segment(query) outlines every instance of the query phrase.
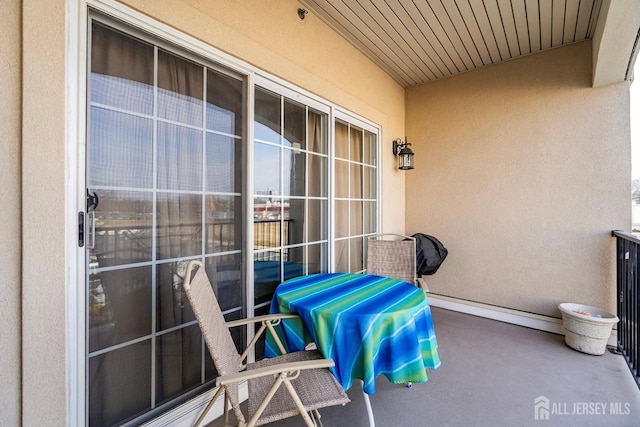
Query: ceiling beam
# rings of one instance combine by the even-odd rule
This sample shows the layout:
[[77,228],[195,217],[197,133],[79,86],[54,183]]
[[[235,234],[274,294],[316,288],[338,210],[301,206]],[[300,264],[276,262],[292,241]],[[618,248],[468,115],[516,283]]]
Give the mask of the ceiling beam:
[[597,87],[622,82],[630,78],[638,47],[638,37],[640,29],[640,0],[603,0],[602,8],[600,12],[592,43],[592,86]]

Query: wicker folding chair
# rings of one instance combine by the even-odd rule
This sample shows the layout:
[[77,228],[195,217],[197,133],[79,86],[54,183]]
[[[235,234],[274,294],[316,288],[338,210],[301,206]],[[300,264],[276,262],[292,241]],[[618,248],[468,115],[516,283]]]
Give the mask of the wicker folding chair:
[[366,270],[368,274],[376,275],[394,278],[418,285],[416,274],[416,239],[412,237],[397,234],[387,233],[368,237]]
[[[273,328],[284,318],[298,317],[290,314],[269,315],[226,322],[201,262],[192,260],[187,267],[183,286],[194,313],[198,321],[207,346],[219,375],[216,381],[217,391],[194,425],[199,425],[218,397],[224,392],[224,421],[228,424],[228,408],[230,403],[240,426],[260,425],[300,414],[308,426],[318,425],[320,418],[318,408],[336,405],[344,405],[350,401],[345,392],[328,368],[334,366],[332,359],[324,359],[318,351],[302,351],[287,354]],[[243,364],[247,354],[267,328],[272,334],[283,355],[253,363]],[[242,355],[238,354],[229,327],[252,325],[261,322],[260,328]],[[247,380],[249,393],[248,403],[249,421],[245,423],[245,418],[240,408],[238,384]],[[194,266],[198,270],[192,274]]]

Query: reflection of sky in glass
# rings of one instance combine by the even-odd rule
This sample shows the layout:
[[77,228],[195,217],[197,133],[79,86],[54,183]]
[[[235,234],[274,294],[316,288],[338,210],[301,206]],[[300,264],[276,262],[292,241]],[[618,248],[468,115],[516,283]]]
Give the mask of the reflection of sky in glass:
[[254,123],[254,135],[255,139],[271,142],[279,144],[280,142],[280,135],[269,127],[256,121]]
[[150,188],[152,184],[152,120],[95,107],[92,106],[90,116],[91,123],[90,130],[89,159],[90,163],[89,174],[89,184],[94,185],[105,185],[127,187]]
[[203,100],[180,94],[160,88],[158,88],[158,115],[159,117],[195,126],[202,126],[202,112]]
[[[296,161],[305,161],[305,155],[296,150],[285,149],[282,161],[282,168],[284,188],[280,189],[280,148],[256,142],[254,155],[255,159],[254,165],[255,177],[254,189],[256,193],[270,190],[274,190],[279,195],[305,195],[303,194],[292,194],[290,180],[296,178],[292,176],[292,154],[296,156]],[[284,138],[267,126],[258,122],[254,122],[255,125],[254,130],[256,139],[277,143],[281,141],[286,146],[292,146],[291,142]]]
[[207,138],[206,155],[207,159],[206,164],[206,172],[207,176],[206,191],[225,192],[235,192],[235,174],[236,162],[240,168],[240,161],[235,158],[235,139],[229,137],[208,133]]
[[230,134],[234,134],[235,130],[235,114],[228,110],[223,109],[208,102],[206,111],[207,117],[207,129],[211,129],[220,132]]
[[90,82],[91,88],[91,103],[97,103],[150,115],[153,111],[153,86],[138,82],[117,77],[94,73],[92,73]]
[[280,148],[260,143],[255,143],[254,160],[254,190],[257,192],[272,190],[281,195],[280,188]]
[[178,190],[191,190],[196,191],[202,189],[202,131],[175,125],[158,123],[158,188]]

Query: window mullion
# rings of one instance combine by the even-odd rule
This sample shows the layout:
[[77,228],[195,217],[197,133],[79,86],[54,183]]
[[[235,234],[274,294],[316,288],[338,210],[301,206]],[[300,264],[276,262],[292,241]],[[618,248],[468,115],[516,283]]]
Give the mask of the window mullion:
[[153,184],[152,205],[152,246],[151,250],[152,254],[152,268],[151,275],[152,289],[151,293],[152,297],[151,308],[152,306],[151,319],[151,385],[150,396],[151,404],[151,408],[155,408],[156,394],[155,396],[156,386],[156,348],[157,340],[156,336],[157,290],[157,270],[154,265],[157,259],[157,202],[158,140],[158,53],[158,47],[154,45],[154,53],[153,76],[154,80],[153,87],[153,141],[152,180]]

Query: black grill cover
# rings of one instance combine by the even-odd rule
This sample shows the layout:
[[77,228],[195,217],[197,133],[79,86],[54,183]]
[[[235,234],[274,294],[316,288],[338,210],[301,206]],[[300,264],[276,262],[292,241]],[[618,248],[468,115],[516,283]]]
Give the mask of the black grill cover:
[[432,236],[421,233],[417,233],[412,235],[416,240],[416,271],[419,276],[424,275],[433,275],[439,268],[442,263],[448,255],[448,251],[438,239]]

